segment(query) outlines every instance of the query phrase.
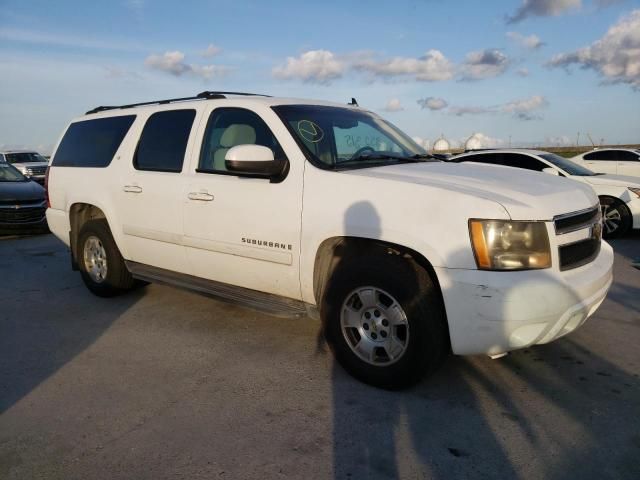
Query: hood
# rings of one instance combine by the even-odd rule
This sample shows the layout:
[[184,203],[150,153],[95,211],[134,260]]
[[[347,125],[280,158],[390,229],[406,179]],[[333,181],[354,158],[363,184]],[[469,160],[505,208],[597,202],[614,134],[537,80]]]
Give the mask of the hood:
[[351,170],[343,172],[351,175],[373,177],[389,181],[402,182],[432,187],[491,200],[501,204],[509,213],[512,219],[523,220],[551,220],[554,216],[590,208],[598,203],[598,198],[593,189],[587,185],[568,179],[516,168],[467,162],[459,163],[437,162],[418,163]]
[[587,183],[594,185],[616,186],[640,188],[640,177],[628,176],[609,174],[600,174],[592,176],[582,177]]
[[19,202],[36,201],[45,201],[45,192],[44,188],[34,181],[10,182],[0,181],[0,203],[9,203],[13,201]]

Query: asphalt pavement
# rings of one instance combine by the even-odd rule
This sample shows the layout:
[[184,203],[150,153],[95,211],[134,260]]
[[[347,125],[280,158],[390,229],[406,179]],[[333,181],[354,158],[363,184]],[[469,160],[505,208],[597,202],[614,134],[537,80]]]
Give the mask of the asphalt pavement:
[[640,254],[640,234],[612,242],[616,251],[614,285],[599,311],[580,330],[551,344],[525,349],[497,361],[484,357],[451,357],[440,371],[409,391],[386,392],[358,383],[336,366],[320,338],[318,321],[280,319],[165,286],[153,285],[118,298],[104,299],[91,295],[70,267],[67,249],[51,235],[0,239],[0,479],[236,479],[299,478],[304,479],[425,478],[640,479],[640,272],[630,265]]

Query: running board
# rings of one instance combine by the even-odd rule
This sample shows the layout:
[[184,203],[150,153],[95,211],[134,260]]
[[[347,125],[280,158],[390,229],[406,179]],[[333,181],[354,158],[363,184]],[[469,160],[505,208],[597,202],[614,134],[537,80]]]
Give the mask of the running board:
[[125,261],[127,268],[135,278],[149,282],[167,285],[195,292],[227,302],[244,306],[273,316],[289,318],[300,318],[308,316],[308,309],[304,302],[280,296],[249,289],[189,275],[175,272],[131,261]]

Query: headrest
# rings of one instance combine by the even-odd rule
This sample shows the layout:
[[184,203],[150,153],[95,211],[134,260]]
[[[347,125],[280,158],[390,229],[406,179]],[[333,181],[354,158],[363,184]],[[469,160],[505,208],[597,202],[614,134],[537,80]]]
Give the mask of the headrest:
[[226,128],[221,137],[220,142],[220,146],[223,148],[230,148],[238,145],[249,144],[255,144],[256,138],[256,133],[254,128],[249,125],[243,124],[233,124]]

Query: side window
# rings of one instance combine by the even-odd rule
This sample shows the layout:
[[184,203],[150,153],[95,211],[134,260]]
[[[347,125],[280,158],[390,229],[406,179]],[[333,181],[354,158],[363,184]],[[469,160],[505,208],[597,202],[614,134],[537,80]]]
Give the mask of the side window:
[[463,162],[489,163],[493,165],[502,165],[499,160],[500,154],[496,153],[484,153],[476,155],[469,155],[463,158]]
[[640,158],[638,153],[636,153],[628,151],[619,151],[618,154],[619,152],[618,160],[621,161],[633,161],[640,162]]
[[134,167],[138,170],[177,172],[182,170],[188,140],[196,113],[192,108],[187,110],[173,110],[154,113],[148,118],[141,135],[134,158]]
[[615,151],[607,150],[602,150],[598,151],[592,152],[583,156],[584,160],[599,161],[616,161],[618,158]]
[[506,153],[502,155],[503,157],[503,165],[515,167],[534,171],[543,172],[541,171],[548,166],[546,164],[530,156],[526,155],[516,154],[510,153]]
[[238,108],[217,108],[210,114],[203,140],[197,172],[218,173],[227,173],[225,158],[228,151],[235,146],[248,144],[265,146],[273,151],[275,159],[285,159],[285,154],[277,140],[265,122],[255,113],[249,110]]
[[107,167],[111,162],[121,143],[135,119],[135,115],[126,115],[75,122],[69,126],[63,137],[51,163],[52,166],[61,167]]

